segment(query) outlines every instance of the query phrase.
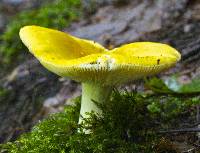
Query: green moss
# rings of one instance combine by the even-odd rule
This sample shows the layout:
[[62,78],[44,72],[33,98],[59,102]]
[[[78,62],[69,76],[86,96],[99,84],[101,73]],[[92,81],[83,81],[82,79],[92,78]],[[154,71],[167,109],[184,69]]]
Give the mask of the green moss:
[[[165,128],[171,128],[175,125],[182,121],[182,113],[188,112],[187,113],[184,119],[191,116],[194,111],[187,111],[196,104],[197,98],[189,98],[168,96],[148,95],[144,95],[136,93],[121,93],[114,91],[110,100],[104,104],[99,104],[95,102],[102,110],[102,117],[97,116],[93,113],[90,113],[90,117],[84,120],[83,124],[79,125],[78,124],[80,105],[80,99],[77,99],[74,106],[67,106],[63,112],[52,115],[48,118],[36,125],[31,132],[23,135],[15,142],[9,142],[0,146],[2,152],[17,153],[87,153],[136,153],[140,152],[151,153],[159,153],[164,151],[162,150],[168,150],[168,152],[176,152],[177,148],[161,137],[163,136],[157,133]],[[156,106],[151,106],[149,105],[155,105],[159,108],[158,111],[151,111],[151,108]],[[89,134],[85,134],[83,130],[87,129],[92,132]],[[175,103],[177,107],[172,107]],[[163,104],[163,98],[165,101]],[[176,124],[173,124],[175,120]],[[162,140],[162,144],[160,140]]]
[[4,89],[5,88],[0,88],[0,97],[4,97],[9,94],[8,90]]
[[19,29],[23,26],[28,25],[36,25],[53,28],[57,29],[61,29],[65,27],[73,20],[77,18],[80,14],[81,9],[80,4],[80,0],[56,0],[48,4],[42,5],[41,7],[36,9],[23,11],[16,15],[7,26],[4,33],[0,38],[0,55],[3,59],[4,64],[5,63],[10,63],[10,61],[14,59],[15,61],[18,56],[14,56],[14,55],[18,55],[20,51],[25,50],[25,48],[20,41],[18,33],[19,33]]

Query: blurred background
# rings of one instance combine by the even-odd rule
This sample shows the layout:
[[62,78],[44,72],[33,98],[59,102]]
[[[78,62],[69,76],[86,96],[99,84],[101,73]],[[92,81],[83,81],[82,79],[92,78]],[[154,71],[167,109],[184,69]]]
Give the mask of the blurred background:
[[[41,66],[37,60],[32,56],[22,44],[19,38],[18,33],[20,28],[25,25],[38,25],[61,30],[82,38],[91,39],[100,43],[108,48],[113,48],[125,43],[140,41],[153,41],[166,43],[171,45],[181,52],[182,56],[182,60],[172,69],[160,75],[162,77],[167,77],[175,73],[179,73],[178,81],[183,84],[190,82],[192,79],[200,77],[200,0],[103,0],[24,0],[0,0],[0,143],[14,140],[22,133],[30,130],[33,125],[51,113],[62,111],[64,105],[70,104],[70,99],[80,95],[81,91],[79,84],[66,78],[61,78],[49,72]],[[130,90],[136,89],[142,91],[146,90],[141,81],[121,87]]]

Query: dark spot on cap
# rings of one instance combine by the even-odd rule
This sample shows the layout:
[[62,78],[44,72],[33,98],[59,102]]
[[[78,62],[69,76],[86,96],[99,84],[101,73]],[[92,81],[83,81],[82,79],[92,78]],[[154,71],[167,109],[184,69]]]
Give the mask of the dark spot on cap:
[[92,61],[94,62],[90,62],[89,64],[97,64],[97,61]]
[[157,60],[157,65],[161,64],[160,63],[160,59]]

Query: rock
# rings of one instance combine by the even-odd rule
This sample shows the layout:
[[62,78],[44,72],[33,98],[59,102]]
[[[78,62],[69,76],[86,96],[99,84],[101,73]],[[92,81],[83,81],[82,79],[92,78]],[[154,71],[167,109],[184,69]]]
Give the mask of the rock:
[[[49,113],[43,107],[43,102],[47,103],[47,101],[53,101],[48,99],[51,97],[57,97],[57,105],[54,104],[52,108],[55,106],[63,104],[65,100],[73,95],[77,88],[77,84],[67,80],[64,82],[60,81],[59,77],[53,74],[42,67],[36,59],[30,60],[18,66],[7,76],[0,80],[0,90],[4,89],[5,94],[0,96],[0,122],[1,120],[0,129],[0,138],[1,142],[7,141],[9,140],[13,140],[17,137],[16,132],[19,133],[29,130],[36,123],[41,119],[45,117]],[[62,100],[62,103],[58,102]],[[17,132],[20,129],[21,132]]]
[[[106,6],[102,8],[90,19],[92,23],[88,22],[85,26],[78,27],[77,26],[75,30],[71,31],[72,34],[79,37],[84,38],[95,40],[103,45],[108,46],[108,42],[115,46],[120,45],[124,43],[136,41],[146,34],[160,29],[164,26],[169,25],[171,20],[176,18],[181,15],[181,11],[182,12],[186,6],[188,1],[186,0],[181,1],[181,2],[173,0],[166,1],[162,0],[155,0],[153,1],[139,1],[131,2],[127,7],[122,7]],[[105,35],[110,37],[107,38],[109,39],[105,39]]]
[[[72,99],[76,97],[81,95],[81,89],[80,85],[79,85],[75,82],[70,80],[64,79],[64,81],[62,81],[62,85],[61,89],[57,92],[55,96],[47,98],[44,102],[43,104],[43,108],[45,113],[44,115],[46,116],[52,113],[54,113],[59,112],[61,107],[63,108],[63,105],[69,105],[70,103],[69,99]],[[64,78],[60,79],[63,80],[63,79]],[[68,101],[67,103],[65,102]]]
[[121,32],[126,28],[127,24],[128,23],[122,22],[116,22],[110,23],[111,22],[107,23],[102,23],[91,25],[93,26],[85,27],[81,28],[71,33],[74,35],[78,37],[83,37],[89,39],[94,40],[98,42],[103,43],[105,44],[106,40],[111,39],[111,36],[117,34]]
[[130,0],[83,0],[82,3],[82,5],[85,11],[87,11],[84,13],[89,14],[91,14],[95,12],[96,12],[96,10],[100,7],[108,5],[113,5],[111,4],[118,6],[120,6],[128,4],[128,3],[132,1]]

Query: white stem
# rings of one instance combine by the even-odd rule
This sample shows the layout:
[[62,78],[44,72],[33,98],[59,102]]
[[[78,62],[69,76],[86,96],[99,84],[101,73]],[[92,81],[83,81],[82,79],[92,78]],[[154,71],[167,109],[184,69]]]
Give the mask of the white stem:
[[82,93],[81,106],[79,122],[80,123],[82,122],[82,118],[87,118],[88,116],[88,115],[84,113],[94,111],[96,113],[100,114],[102,113],[100,109],[98,108],[94,102],[94,101],[102,104],[103,103],[107,101],[111,93],[112,89],[112,87],[108,86],[102,86],[97,84],[87,83],[82,83]]

